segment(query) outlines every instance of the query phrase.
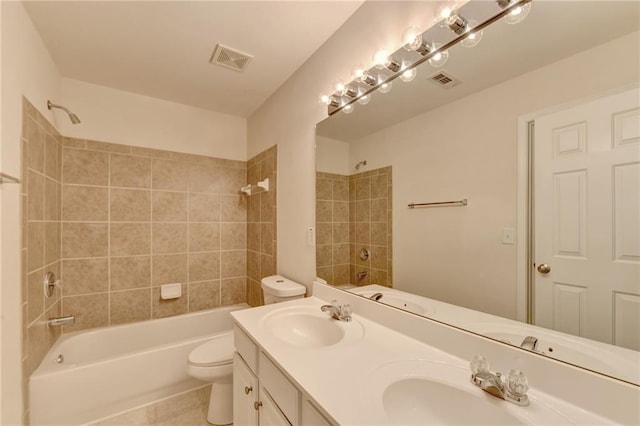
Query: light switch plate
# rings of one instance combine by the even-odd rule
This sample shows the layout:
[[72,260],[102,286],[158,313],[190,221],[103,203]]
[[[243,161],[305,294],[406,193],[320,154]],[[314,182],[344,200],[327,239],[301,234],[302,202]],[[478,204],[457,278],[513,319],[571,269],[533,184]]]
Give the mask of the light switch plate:
[[514,244],[515,242],[515,232],[513,228],[505,228],[503,229],[502,238],[502,243],[505,244]]

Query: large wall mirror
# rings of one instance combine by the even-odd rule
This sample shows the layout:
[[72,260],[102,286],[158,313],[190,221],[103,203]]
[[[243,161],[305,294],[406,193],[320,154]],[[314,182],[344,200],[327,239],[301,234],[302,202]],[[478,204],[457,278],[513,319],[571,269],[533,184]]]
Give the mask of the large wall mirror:
[[[317,125],[316,164],[317,275],[332,285],[506,342],[632,383],[640,384],[640,74],[640,3],[633,1],[534,1],[528,18],[515,26],[499,21],[486,28],[481,43],[470,49],[457,44],[449,50],[449,62],[439,69],[425,62],[417,68],[417,78],[407,83],[396,79],[390,93],[375,92],[367,105],[356,104],[352,113],[338,112]],[[451,202],[450,204],[409,208],[409,204]]]

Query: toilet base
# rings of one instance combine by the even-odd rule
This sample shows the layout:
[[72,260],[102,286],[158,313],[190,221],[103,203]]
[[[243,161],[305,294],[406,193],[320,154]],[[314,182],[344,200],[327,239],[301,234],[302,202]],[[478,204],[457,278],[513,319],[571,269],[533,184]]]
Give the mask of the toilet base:
[[217,426],[228,425],[233,423],[233,383],[230,377],[212,383],[211,394],[207,417],[207,422]]

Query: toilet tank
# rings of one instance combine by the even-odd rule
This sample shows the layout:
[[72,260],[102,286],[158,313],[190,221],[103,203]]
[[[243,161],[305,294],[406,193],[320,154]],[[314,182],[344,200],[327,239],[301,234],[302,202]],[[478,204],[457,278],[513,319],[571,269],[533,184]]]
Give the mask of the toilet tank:
[[261,280],[261,285],[264,297],[264,304],[269,304],[304,298],[306,291],[306,286],[279,275],[274,275],[272,276],[266,277]]

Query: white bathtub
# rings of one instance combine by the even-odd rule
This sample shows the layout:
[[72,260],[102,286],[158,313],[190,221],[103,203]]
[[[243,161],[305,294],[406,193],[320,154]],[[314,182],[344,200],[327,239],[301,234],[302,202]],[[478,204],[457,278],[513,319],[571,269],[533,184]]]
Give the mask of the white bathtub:
[[[186,374],[186,360],[191,350],[204,341],[220,333],[229,332],[232,328],[231,311],[248,308],[247,304],[241,304],[165,318],[66,334],[59,339],[30,378],[30,417],[32,425],[74,425],[86,423],[201,386],[203,382],[193,379]],[[62,364],[56,361],[61,354],[64,358]]]

